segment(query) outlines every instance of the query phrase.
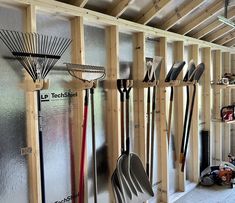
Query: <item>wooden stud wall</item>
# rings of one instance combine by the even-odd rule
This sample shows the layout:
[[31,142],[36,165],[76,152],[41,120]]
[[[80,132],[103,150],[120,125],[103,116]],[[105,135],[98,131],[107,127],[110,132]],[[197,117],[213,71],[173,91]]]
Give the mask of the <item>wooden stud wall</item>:
[[[109,151],[108,152],[109,166],[111,173],[111,175],[116,166],[116,162],[121,152],[121,146],[119,122],[119,109],[118,100],[119,96],[117,90],[115,89],[109,89],[107,92],[107,99],[106,104],[107,108],[106,115],[106,122],[109,124],[106,127],[107,138],[107,142]],[[107,66],[106,79],[111,81],[115,83],[116,85],[116,81],[118,77],[119,55],[119,38],[118,27],[116,26],[110,26],[106,28],[106,39],[107,61]],[[110,194],[112,194],[111,184],[110,186]],[[115,202],[113,198],[110,201]],[[109,180],[111,180],[111,176],[110,175]]]
[[[235,135],[234,137],[235,131],[235,127],[233,124],[231,127],[231,153],[234,154],[235,154]],[[235,68],[234,70],[235,64],[235,54],[231,54],[231,73],[235,74]],[[232,89],[231,92],[231,104],[234,104],[235,102],[235,89]]]
[[[71,171],[72,173],[71,179],[72,178],[77,177],[71,182],[75,185],[72,185],[72,193],[75,194],[79,191],[79,178],[80,170],[81,148],[76,146],[81,146],[82,140],[81,141],[82,136],[83,122],[83,104],[83,91],[74,90],[77,91],[78,96],[73,98],[72,101],[72,107],[74,110],[72,113],[72,131],[71,138],[72,144],[71,148],[73,156],[71,161],[75,171]],[[71,31],[72,36],[71,37],[73,41],[72,42],[72,63],[84,64],[85,63],[85,59],[84,36],[84,29],[83,18],[81,17],[76,17],[72,19],[71,20]],[[85,160],[85,176],[86,178],[87,176],[87,163]],[[87,189],[84,190],[85,193],[84,198],[85,196],[85,200],[87,200]],[[85,177],[85,189],[86,188],[87,182]],[[73,77],[73,81],[77,82],[77,79]]]
[[[128,23],[123,20],[119,20],[112,22],[115,19],[95,12],[90,12],[86,13],[86,9],[77,8],[52,1],[48,3],[44,0],[33,0],[29,1],[13,0],[16,2],[27,5],[26,14],[26,30],[36,32],[36,14],[35,5],[51,11],[56,9],[63,14],[69,14],[74,16],[71,21],[73,42],[72,63],[84,63],[84,35],[83,16],[87,16],[88,20],[97,20],[102,23],[111,25],[106,27],[107,70],[106,80],[115,82],[118,77],[119,55],[119,27],[116,25],[130,26],[133,32],[139,30],[142,32],[134,33],[134,49],[133,80],[142,80],[144,75],[145,51],[145,38],[146,34],[158,37],[160,36],[157,54],[164,57],[160,79],[164,80],[165,76],[167,56],[167,38],[161,36],[169,36],[169,38],[174,40],[175,60],[184,60],[184,41],[192,42],[199,42],[190,46],[190,56],[197,64],[199,60],[199,43],[201,47],[203,42],[186,37],[182,37],[183,41],[179,41],[180,35],[160,31],[158,36],[155,29],[148,28],[145,33],[145,26],[140,26],[134,23]],[[30,202],[37,203],[41,202],[39,165],[38,134],[36,103],[35,94],[26,92],[27,114],[27,145],[32,148],[32,155],[29,155],[29,174]],[[166,122],[166,102],[165,87],[157,87],[157,112],[159,113],[157,117],[158,134],[160,142],[160,147],[161,156],[159,160],[159,165],[161,173],[161,202],[169,202],[169,164]],[[106,127],[107,139],[108,146],[112,146],[108,154],[110,171],[113,171],[116,166],[116,161],[120,153],[119,111],[118,94],[116,89],[109,89],[107,92],[107,105],[106,120],[111,121]],[[218,80],[221,76],[222,66],[222,50],[231,51],[233,50],[205,42],[203,50],[202,61],[207,66],[204,74],[203,91],[204,101],[203,99],[204,119],[204,129],[211,131],[210,94],[211,90],[210,85],[210,68],[212,64],[211,56],[212,48],[221,48],[215,51],[215,63],[213,69],[215,73],[214,80]],[[135,88],[133,92],[134,98],[134,128],[135,142],[134,151],[139,153],[140,157],[145,165],[146,156],[145,133],[144,90]],[[196,95],[191,130],[193,165],[192,180],[197,183],[199,176],[199,157],[198,108],[198,99]],[[183,88],[177,88],[175,95],[175,116],[177,115],[175,130],[177,139],[177,154],[179,154],[182,133],[183,117]],[[221,124],[216,123],[215,127],[215,158],[218,162],[222,160],[222,151]],[[73,134],[77,134],[73,138],[76,143],[81,143],[82,115],[77,112],[73,114]],[[221,100],[220,89],[215,88],[213,92],[214,99],[213,112],[213,118],[219,118]],[[232,67],[235,63],[235,55],[227,52],[224,55],[225,72],[231,70],[230,58],[232,58]],[[182,191],[188,190],[185,184],[185,175],[178,170],[178,178],[179,184],[177,190]],[[79,158],[80,151],[74,146],[76,177],[79,172]],[[74,106],[82,102],[83,95],[80,90],[77,100],[72,101]],[[226,130],[225,146],[230,146],[229,127]],[[225,103],[229,103],[231,93],[228,90],[225,94],[226,98]],[[75,189],[77,192],[78,182],[76,178]],[[79,107],[79,111],[82,112],[82,107]],[[225,154],[230,151],[229,147]],[[75,17],[80,14],[82,17]],[[97,15],[101,20],[97,19]],[[211,149],[213,147],[211,141]],[[183,78],[181,73],[180,78]],[[49,4],[47,9],[47,3]]]
[[[199,118],[198,97],[198,92],[197,90],[195,97],[193,113],[192,117],[191,130],[191,141],[193,165],[192,170],[193,168],[192,177],[192,181],[198,183],[199,179],[200,172],[199,153],[199,132],[198,128]],[[190,59],[193,59],[196,65],[198,64],[199,60],[199,46],[197,45],[191,45],[190,48]],[[192,88],[190,88],[191,90],[192,93]]]
[[[223,141],[223,160],[227,160],[226,159],[228,155],[231,151],[231,135],[230,133],[231,129],[231,125],[228,124],[224,124],[223,127],[223,136],[224,134]],[[231,73],[231,56],[229,52],[225,52],[222,54],[223,58],[223,71],[222,75],[225,73]],[[223,102],[222,100],[223,106],[231,105],[231,89],[227,88],[227,89],[222,90],[221,93],[223,92],[222,96],[223,100]]]
[[[33,153],[28,156],[28,169],[29,175],[28,173],[29,187],[29,202],[34,203],[41,202],[41,193],[40,188],[41,190],[40,181],[40,170],[39,149],[38,127],[38,126],[37,103],[36,92],[26,92],[26,112],[27,132],[27,146],[32,148],[32,152]],[[31,32],[36,32],[36,10],[35,6],[31,5],[29,5],[26,9],[26,31]],[[27,74],[25,79],[27,80],[31,80],[30,76]]]
[[[167,136],[166,119],[166,101],[165,88],[163,87],[158,87],[157,90],[157,96],[159,99],[159,106],[160,120],[159,125],[160,131],[161,153],[160,165],[161,169],[161,177],[162,181],[161,186],[161,201],[164,202],[168,202],[169,200],[169,165],[168,144]],[[160,39],[158,52],[160,56],[162,56],[164,60],[163,60],[160,78],[162,80],[164,80],[166,72],[167,62],[167,39],[163,37]]]
[[[215,141],[214,155],[213,160],[215,164],[219,164],[222,159],[222,138],[221,123],[217,122],[219,123],[214,123],[214,127]],[[216,50],[214,54],[215,54],[214,61],[214,65],[213,69],[214,73],[214,77],[213,80],[217,82],[220,79],[222,70],[222,54],[220,50]],[[213,103],[214,118],[219,119],[220,117],[221,98],[221,96],[219,87],[216,86],[214,89],[214,105]]]
[[[202,129],[210,132],[210,149],[212,150],[213,139],[213,135],[211,132],[211,95],[212,97],[211,90],[211,69],[212,63],[211,65],[212,59],[211,52],[211,48],[207,47],[209,48],[203,48],[202,51],[202,61],[203,61],[205,65],[205,69],[204,73],[202,77],[203,82],[202,83],[202,88],[203,94],[202,92],[203,100],[202,104],[203,120],[203,125]],[[210,163],[212,163],[212,153],[210,153]]]
[[[179,161],[180,159],[179,154],[180,156],[180,148],[182,140],[183,130],[184,105],[183,104],[183,89],[184,88],[180,87],[178,88],[174,88],[174,93],[175,91],[174,98],[174,109],[175,133],[175,144],[176,162],[176,166],[178,177],[178,188],[176,188],[180,191],[185,191],[186,176],[186,172],[181,172],[181,165]],[[174,61],[184,61],[184,42],[182,41],[178,41],[174,42]],[[183,80],[183,72],[181,72],[178,77],[177,79],[179,80]]]
[[[138,89],[134,88],[133,94],[134,98],[134,126],[135,144],[134,148],[135,152],[138,152],[141,160],[144,166],[146,165],[146,146],[145,125],[145,119],[144,104],[145,100],[144,93],[144,89],[142,88]],[[142,81],[144,77],[143,78],[144,74],[145,58],[145,35],[143,32],[139,32],[134,34],[134,41],[133,45],[134,45],[133,75],[133,79],[136,80]]]

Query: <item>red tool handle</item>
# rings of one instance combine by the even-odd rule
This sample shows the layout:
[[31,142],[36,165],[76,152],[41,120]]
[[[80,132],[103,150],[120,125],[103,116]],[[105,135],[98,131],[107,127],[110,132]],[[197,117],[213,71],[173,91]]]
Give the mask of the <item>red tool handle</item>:
[[81,153],[80,170],[79,187],[79,198],[78,203],[84,203],[84,170],[85,164],[86,146],[86,133],[87,129],[88,111],[88,94],[89,94],[87,90],[86,91],[85,99],[84,112],[83,128],[82,139]]

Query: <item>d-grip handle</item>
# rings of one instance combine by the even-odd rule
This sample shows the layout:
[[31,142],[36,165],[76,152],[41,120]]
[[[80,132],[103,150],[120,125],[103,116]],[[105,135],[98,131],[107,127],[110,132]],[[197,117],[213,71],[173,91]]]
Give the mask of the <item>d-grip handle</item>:
[[233,105],[229,105],[231,106],[226,106],[222,107],[220,113],[222,121],[224,121],[223,117],[224,113],[224,111],[225,109],[230,110],[232,110],[233,114],[232,115],[233,119],[235,119],[234,112],[234,108],[235,106]]

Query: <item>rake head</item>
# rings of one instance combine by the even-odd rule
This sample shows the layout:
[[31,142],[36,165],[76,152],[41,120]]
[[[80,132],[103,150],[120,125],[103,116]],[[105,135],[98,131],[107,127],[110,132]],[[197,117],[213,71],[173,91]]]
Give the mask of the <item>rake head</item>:
[[70,39],[59,37],[40,35],[36,33],[26,33],[14,31],[0,29],[0,38],[3,42],[8,48],[11,52],[18,60],[30,75],[34,81],[44,79],[56,63],[61,57],[71,43]]
[[[91,81],[104,79],[106,74],[105,72],[105,68],[101,66],[88,65],[76,64],[69,63],[65,63],[68,71],[71,76],[76,78],[82,81]],[[81,73],[86,73],[86,77],[90,79],[84,79],[83,76],[85,75],[81,74],[75,74],[78,73],[80,72]]]

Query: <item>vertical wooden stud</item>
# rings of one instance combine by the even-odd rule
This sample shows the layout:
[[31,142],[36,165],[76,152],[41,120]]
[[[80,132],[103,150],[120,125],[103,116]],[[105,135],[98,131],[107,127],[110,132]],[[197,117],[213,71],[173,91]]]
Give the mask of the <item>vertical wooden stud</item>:
[[[226,159],[228,155],[231,151],[231,135],[230,133],[231,129],[231,125],[227,124],[225,124],[223,130],[224,139],[223,148],[223,160],[227,160]],[[229,52],[226,52],[222,54],[223,58],[223,71],[222,69],[223,74],[226,73],[231,73],[231,56]],[[228,106],[226,105],[231,105],[231,89],[228,88],[223,91],[223,105]]]
[[[181,164],[179,163],[180,157],[179,158],[180,152],[180,148],[182,139],[183,129],[183,119],[184,115],[183,114],[184,110],[183,105],[183,89],[184,88],[180,87],[178,88],[174,88],[175,92],[174,97],[174,124],[175,140],[176,160],[176,165],[178,176],[178,190],[181,191],[185,191],[185,186],[186,174],[185,172],[181,172]],[[174,42],[174,61],[184,61],[184,45],[183,41],[178,41]],[[183,72],[182,70],[177,79],[182,80],[183,78]]]
[[[217,121],[214,125],[215,141],[215,147],[214,154],[215,164],[219,164],[222,160],[222,138],[221,123],[217,123]],[[216,50],[215,52],[214,63],[213,72],[214,70],[214,78],[213,78],[216,82],[221,78],[222,64],[222,54],[220,50]],[[221,118],[220,117],[220,116],[221,96],[219,87],[215,87],[214,90],[214,101],[213,105],[214,117],[217,119]]]
[[[231,136],[231,152],[234,156],[235,152],[235,141],[234,136]],[[231,67],[235,67],[235,54],[231,54]],[[233,88],[231,91],[231,102],[234,103],[235,101],[235,91]],[[235,129],[234,125],[231,125],[231,135],[233,135],[235,131]],[[234,68],[231,68],[231,73],[235,74],[235,72]]]
[[[74,195],[78,193],[79,189],[79,182],[80,166],[82,137],[83,121],[83,92],[81,91],[77,91],[77,97],[72,98],[72,110],[73,108],[72,115],[72,143],[71,147],[73,151],[73,156],[74,154],[73,160],[70,160],[74,163],[72,164],[71,164],[73,168],[71,172],[73,173],[71,178],[76,178],[73,180],[71,180],[72,184],[72,192]],[[83,64],[85,63],[84,36],[84,29],[83,18],[81,17],[74,17],[71,21],[72,55],[72,63],[79,64]],[[84,196],[84,201],[88,200],[87,199],[87,175],[86,171],[87,167],[87,162],[85,162],[85,176],[84,181],[85,179],[84,187],[85,185]],[[78,80],[74,78],[73,78],[73,80]]]
[[[144,99],[144,89],[142,88],[140,89],[134,88],[133,94],[134,98],[134,124],[135,128],[134,130],[135,140],[135,144],[134,148],[135,150],[139,155],[141,160],[145,167],[146,161],[146,151],[145,126]],[[144,33],[135,33],[134,36],[134,54],[133,75],[133,79],[142,81],[144,77],[145,55],[145,37]]]
[[[192,117],[191,130],[191,140],[192,146],[191,144],[192,149],[192,153],[193,165],[192,170],[193,168],[192,175],[192,179],[194,182],[198,182],[199,180],[200,171],[199,152],[199,133],[198,129],[199,119],[198,97],[198,92],[196,92],[194,104],[194,108]],[[190,45],[190,59],[193,59],[196,65],[198,64],[199,58],[199,46],[197,45]]]
[[[119,122],[119,110],[120,112],[118,100],[119,96],[116,89],[108,89],[107,94],[107,99],[106,104],[107,108],[106,115],[106,134],[108,135],[107,139],[108,149],[108,153],[109,167],[112,174],[116,167],[117,158],[118,158],[121,152],[121,146]],[[119,56],[119,34],[117,26],[110,26],[106,28],[106,44],[107,56],[107,60],[106,79],[110,81],[115,84],[118,78]],[[114,202],[116,201],[113,198],[109,201]],[[110,185],[110,192],[112,195],[112,190]],[[111,180],[111,177],[108,178]]]
[[211,48],[209,47],[207,47],[202,49],[202,61],[205,65],[205,69],[204,73],[202,77],[203,82],[202,84],[203,88],[202,92],[203,91],[202,95],[203,95],[202,109],[203,115],[203,120],[204,124],[203,126],[203,130],[209,131],[210,135],[210,163],[212,163],[212,153],[213,145],[212,147],[213,141],[212,143],[213,137],[212,139],[213,134],[211,132],[211,90],[211,67]]
[[[166,101],[165,88],[163,87],[158,87],[157,90],[157,95],[159,102],[159,113],[159,124],[158,122],[159,129],[159,133],[160,137],[159,137],[161,149],[160,150],[161,158],[159,161],[161,169],[161,177],[162,181],[161,186],[161,202],[168,202],[169,200],[169,166],[168,145],[167,137],[166,120]],[[162,67],[161,71],[160,80],[164,80],[167,64],[167,40],[165,37],[161,37],[159,43],[159,49],[158,51],[159,55],[163,57]]]
[[[37,106],[37,102],[36,93],[34,92],[26,92],[26,111],[27,133],[27,145],[32,148],[32,154],[28,156],[28,169],[29,191],[29,199],[30,203],[37,203],[41,202],[40,171],[39,147],[38,130],[38,125]],[[36,10],[35,6],[31,5],[29,5],[26,9],[26,31],[29,32],[36,32]],[[26,80],[31,80],[30,76],[27,74],[26,76]]]

